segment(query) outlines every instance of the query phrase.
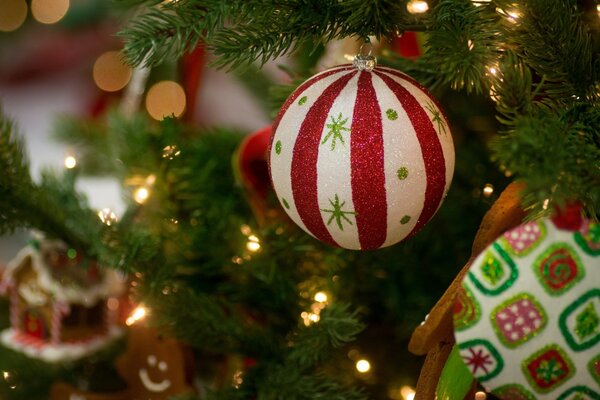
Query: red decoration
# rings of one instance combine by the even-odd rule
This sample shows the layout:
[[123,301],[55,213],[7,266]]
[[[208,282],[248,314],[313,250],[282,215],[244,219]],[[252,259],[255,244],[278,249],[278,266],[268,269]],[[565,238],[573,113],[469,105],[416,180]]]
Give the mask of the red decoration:
[[561,208],[556,207],[556,213],[552,220],[557,228],[566,230],[575,231],[579,230],[583,222],[582,211],[582,207],[580,203],[570,203]]
[[400,36],[398,36],[392,39],[391,48],[398,54],[403,57],[411,59],[416,59],[422,55],[416,32],[405,32]]
[[360,70],[352,66],[340,66],[323,72],[311,78],[296,89],[283,105],[274,124],[270,160],[271,174],[274,188],[283,207],[294,222],[313,236],[331,245],[352,249],[373,249],[389,246],[416,232],[435,214],[450,184],[454,163],[454,153],[451,134],[446,120],[435,99],[420,85],[411,78],[397,70],[376,67],[372,70]]
[[195,49],[190,53],[184,55],[181,62],[182,76],[182,82],[186,98],[186,111],[184,117],[187,121],[191,121],[194,119],[194,115],[196,108],[196,103],[197,93],[202,76],[206,55],[204,43],[199,43]]

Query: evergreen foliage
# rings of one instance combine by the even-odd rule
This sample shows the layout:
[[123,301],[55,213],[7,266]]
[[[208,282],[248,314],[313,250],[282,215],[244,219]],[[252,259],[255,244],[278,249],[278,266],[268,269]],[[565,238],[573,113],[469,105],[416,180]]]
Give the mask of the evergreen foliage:
[[[22,226],[39,229],[66,242],[106,265],[134,275],[138,299],[152,310],[151,320],[203,354],[234,354],[252,358],[257,364],[248,369],[239,388],[226,386],[208,392],[207,399],[361,399],[385,396],[382,387],[359,389],[339,371],[350,362],[345,354],[356,344],[390,348],[379,362],[395,372],[411,369],[394,361],[409,359],[404,348],[409,334],[470,254],[471,241],[487,205],[474,192],[486,181],[501,189],[509,177],[526,181],[525,202],[533,217],[551,212],[557,205],[579,200],[590,217],[597,218],[600,204],[600,115],[598,104],[598,29],[581,10],[596,11],[575,0],[519,2],[517,15],[512,1],[496,0],[477,6],[469,0],[442,0],[431,3],[431,10],[421,17],[407,14],[404,1],[380,0],[184,0],[165,2],[154,0],[114,0],[117,4],[142,10],[121,34],[125,41],[125,51],[131,64],[155,65],[193,49],[201,39],[214,54],[216,66],[243,67],[298,50],[319,52],[327,41],[351,36],[389,38],[407,29],[427,30],[424,56],[410,62],[386,52],[380,61],[408,72],[436,92],[447,107],[457,148],[457,162],[452,189],[435,219],[416,236],[392,249],[360,253],[328,248],[283,222],[272,226],[258,226],[232,173],[231,159],[242,133],[223,128],[193,129],[170,119],[155,125],[142,116],[127,119],[115,112],[96,122],[61,119],[60,139],[77,144],[81,173],[110,174],[122,180],[129,208],[118,223],[104,227],[74,187],[75,171],[60,177],[46,172],[38,185],[31,180],[21,144],[9,119],[0,117],[0,182],[0,233],[5,233]],[[465,110],[472,111],[474,103],[496,117],[492,156],[501,171],[493,170],[482,147],[486,138],[478,137],[466,123]],[[292,73],[292,84],[272,87],[268,101],[275,109],[311,71],[308,63]],[[319,315],[319,322],[305,325],[299,316],[313,306],[312,295],[318,290],[328,291],[332,298]],[[136,204],[131,197],[132,189],[147,185],[152,193],[145,205]],[[246,251],[249,230],[260,239],[260,252]]]

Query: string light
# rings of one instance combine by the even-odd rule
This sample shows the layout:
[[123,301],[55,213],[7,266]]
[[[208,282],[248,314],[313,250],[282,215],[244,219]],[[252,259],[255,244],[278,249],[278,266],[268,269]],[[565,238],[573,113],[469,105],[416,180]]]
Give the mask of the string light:
[[328,297],[326,293],[322,292],[317,292],[314,297],[314,300],[320,303],[326,303],[328,299]]
[[484,197],[488,198],[489,197],[493,194],[494,190],[494,188],[492,184],[488,183],[483,188],[482,192]]
[[72,169],[76,167],[77,163],[75,156],[71,155],[67,155],[64,160],[64,164],[65,168],[70,169]]
[[144,204],[147,200],[149,198],[150,194],[149,190],[145,187],[139,187],[134,193],[134,199],[137,203],[142,204]]
[[416,392],[415,391],[412,387],[408,386],[402,386],[400,390],[401,395],[404,400],[413,400],[415,396]]
[[260,245],[258,237],[254,235],[250,235],[248,238],[249,241],[248,241],[246,246],[249,251],[255,252],[259,250],[261,246]]
[[240,387],[243,382],[243,371],[239,370],[235,372],[232,379],[233,383],[233,385],[236,389]]
[[499,101],[499,96],[497,95],[496,88],[492,85],[490,88],[490,93],[489,91],[490,98],[492,101],[497,102]]
[[126,326],[130,326],[141,320],[145,318],[147,314],[147,310],[144,306],[140,305],[132,311],[131,315],[126,319]]
[[519,19],[521,15],[520,12],[515,9],[509,10],[504,10],[498,7],[497,6],[496,10],[499,14],[505,17],[506,17],[509,22],[516,23],[518,19]]
[[371,365],[369,361],[365,359],[361,359],[356,362],[355,367],[358,372],[363,374],[369,372],[371,368]]
[[39,22],[45,24],[53,24],[58,22],[65,16],[69,9],[70,5],[69,0],[32,0],[31,5],[31,11],[34,18]]
[[123,54],[119,51],[109,51],[102,54],[95,62],[93,68],[93,77],[94,81],[99,88],[108,92],[114,92],[123,89],[130,81],[132,74],[132,68],[127,65],[123,62]]
[[473,0],[471,1],[476,7],[487,5],[492,1],[490,0]]
[[487,395],[486,393],[482,391],[479,391],[475,393],[475,400],[485,400],[487,399]]
[[470,50],[472,50],[474,48],[474,44],[472,40],[470,38],[467,42],[468,48]]
[[242,234],[248,236],[252,234],[252,231],[249,225],[245,224],[242,224],[244,225],[241,225],[240,230]]
[[547,210],[547,209],[549,205],[549,200],[548,198],[543,201],[543,205],[542,206],[543,210]]
[[15,382],[15,375],[10,373],[9,371],[2,371],[2,375],[5,381],[10,389],[15,389],[17,386]]
[[110,226],[117,221],[117,217],[115,213],[109,208],[105,208],[99,211],[98,212],[98,216],[103,223],[108,226]]
[[320,321],[320,317],[317,313],[301,312],[301,317],[305,325],[306,326],[310,326],[311,324],[316,323]]
[[11,32],[17,30],[24,22],[27,16],[27,12],[28,8],[25,0],[3,0],[2,7],[2,13],[0,13],[0,31],[5,32]]
[[146,109],[150,116],[156,120],[162,120],[166,117],[173,115],[178,118],[184,112],[186,105],[186,99],[184,90],[179,84],[173,81],[162,81],[155,84],[150,88],[146,97]]
[[427,2],[422,0],[412,0],[407,3],[407,9],[409,13],[414,14],[419,14],[428,11],[429,7],[429,6]]
[[163,158],[167,158],[170,160],[172,160],[179,155],[180,155],[181,152],[176,145],[169,145],[163,148],[162,156]]

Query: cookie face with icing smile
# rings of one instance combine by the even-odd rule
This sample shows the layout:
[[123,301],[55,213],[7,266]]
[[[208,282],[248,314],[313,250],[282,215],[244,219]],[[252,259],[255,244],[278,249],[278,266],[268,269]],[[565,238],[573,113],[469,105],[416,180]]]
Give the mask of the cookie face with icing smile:
[[133,324],[130,328],[127,349],[117,361],[117,369],[120,375],[127,384],[129,393],[129,399],[150,400],[166,400],[178,395],[191,392],[192,389],[187,380],[188,372],[182,346],[176,339],[165,336],[154,329]]
[[[162,392],[168,389],[171,385],[171,381],[168,379],[163,379],[162,381],[158,382],[153,381],[150,377],[147,368],[141,368],[138,373],[141,381],[144,386],[148,391],[157,393]],[[167,371],[168,367],[167,363],[163,361],[158,362],[156,356],[151,354],[147,358],[147,362],[148,366],[157,369],[163,373]]]

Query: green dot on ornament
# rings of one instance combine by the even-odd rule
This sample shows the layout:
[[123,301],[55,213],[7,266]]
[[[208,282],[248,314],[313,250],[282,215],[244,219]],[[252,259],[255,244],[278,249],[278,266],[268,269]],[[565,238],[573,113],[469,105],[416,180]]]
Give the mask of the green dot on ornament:
[[391,109],[387,109],[386,112],[387,118],[390,120],[396,120],[398,117],[398,113],[394,110],[390,108]]
[[290,209],[290,208],[289,204],[285,198],[282,198],[282,202],[284,206],[286,209]]
[[403,225],[408,223],[411,219],[412,218],[408,215],[404,215],[400,221],[401,225],[402,223]]
[[403,180],[407,178],[408,176],[408,168],[404,167],[398,168],[397,175],[400,180]]
[[275,151],[278,156],[281,153],[282,145],[280,140],[278,140],[275,145]]
[[299,106],[300,104],[300,106],[306,103],[307,99],[307,96],[302,96],[304,97],[301,97],[298,103]]
[[73,259],[75,259],[77,255],[77,251],[75,249],[71,248],[70,247],[67,251],[67,254],[68,258]]

